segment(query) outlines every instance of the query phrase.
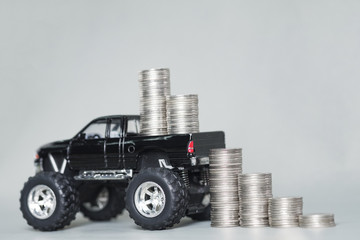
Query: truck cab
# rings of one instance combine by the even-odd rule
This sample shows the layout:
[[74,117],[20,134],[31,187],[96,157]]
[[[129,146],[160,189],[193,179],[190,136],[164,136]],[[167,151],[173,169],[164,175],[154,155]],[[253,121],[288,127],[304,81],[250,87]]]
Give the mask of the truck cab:
[[92,121],[79,132],[70,142],[68,149],[68,158],[70,166],[74,170],[97,169],[132,169],[136,167],[135,145],[126,140],[138,136],[139,136],[139,125],[140,117],[135,115],[130,115],[124,116],[118,115],[98,118]]

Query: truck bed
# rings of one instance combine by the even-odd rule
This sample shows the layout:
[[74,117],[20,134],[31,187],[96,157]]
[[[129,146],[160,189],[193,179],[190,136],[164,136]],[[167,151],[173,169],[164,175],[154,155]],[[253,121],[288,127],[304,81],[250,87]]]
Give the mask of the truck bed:
[[[205,132],[185,134],[175,134],[156,136],[141,136],[131,137],[126,140],[133,143],[137,148],[139,155],[143,151],[159,150],[166,153],[169,158],[171,165],[179,167],[181,166],[190,165],[190,158],[195,157],[198,161],[196,162],[204,164],[208,163],[208,158],[210,149],[217,148],[225,148],[225,136],[224,132],[220,131],[216,131],[212,132]],[[192,140],[194,145],[194,153],[190,154],[188,152],[188,145]]]
[[194,142],[194,146],[196,157],[197,158],[202,159],[200,158],[208,157],[210,149],[219,148],[225,148],[225,136],[224,132],[220,131],[217,131],[213,132],[207,132],[193,133],[192,135],[192,139]]

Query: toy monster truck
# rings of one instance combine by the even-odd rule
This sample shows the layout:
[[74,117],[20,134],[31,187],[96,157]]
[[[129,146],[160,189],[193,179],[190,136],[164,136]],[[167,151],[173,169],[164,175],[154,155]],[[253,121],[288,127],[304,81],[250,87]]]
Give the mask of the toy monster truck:
[[79,210],[88,218],[95,221],[105,221],[115,217],[123,211],[125,207],[136,224],[146,229],[157,230],[168,228],[179,222],[181,218],[186,215],[196,220],[208,220],[210,216],[210,208],[208,178],[209,148],[225,148],[224,132],[210,132],[187,134],[174,134],[159,136],[143,136],[138,132],[140,116],[134,115],[98,117],[84,127],[76,136],[69,140],[55,142],[45,145],[38,150],[35,161],[36,175],[29,178],[21,192],[20,204],[23,216],[32,227],[44,231],[52,231],[60,229],[70,224]]

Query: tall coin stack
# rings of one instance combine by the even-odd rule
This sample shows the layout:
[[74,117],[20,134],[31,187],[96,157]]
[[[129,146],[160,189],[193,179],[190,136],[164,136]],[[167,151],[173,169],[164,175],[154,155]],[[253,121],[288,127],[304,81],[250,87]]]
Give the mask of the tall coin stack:
[[303,201],[302,197],[282,197],[280,198],[275,198],[269,199],[269,222],[271,227],[299,227],[299,216],[302,215]]
[[170,82],[169,77],[170,73],[168,68],[161,69],[153,69],[141,71],[139,75],[140,93],[140,133],[144,135],[148,135],[152,136],[157,135],[164,135],[168,134],[167,128],[166,109],[166,97],[170,95]]
[[210,186],[211,220],[211,227],[230,227],[239,226],[239,208],[238,185],[238,177],[242,170],[242,149],[211,149],[209,157],[210,161],[209,169],[210,171],[210,180],[209,178]]
[[198,95],[175,95],[167,97],[166,106],[167,112],[168,130],[169,134],[178,134],[195,133],[199,132],[198,104]]
[[240,209],[239,213],[240,217],[240,225],[243,227],[260,227],[269,226],[268,209],[268,202],[269,198],[272,198],[272,182],[271,173],[249,173],[245,174],[239,174],[239,187]]

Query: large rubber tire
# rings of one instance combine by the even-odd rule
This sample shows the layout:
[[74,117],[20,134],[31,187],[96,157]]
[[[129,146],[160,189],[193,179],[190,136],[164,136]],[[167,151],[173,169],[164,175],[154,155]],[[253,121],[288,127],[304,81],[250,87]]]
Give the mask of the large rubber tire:
[[[53,231],[61,229],[70,224],[71,221],[75,219],[75,216],[79,209],[79,195],[71,179],[57,172],[41,172],[33,177],[29,178],[21,192],[20,203],[20,209],[22,212],[23,216],[29,225],[36,229],[43,231]],[[53,205],[53,212],[48,216],[38,217],[30,210],[32,207],[28,205],[31,204],[30,199],[42,200],[45,198],[35,194],[36,193],[44,196],[48,196]],[[43,206],[37,205],[41,210],[46,204],[47,199]],[[41,190],[35,190],[37,189],[43,189]]]
[[[122,213],[125,207],[125,202],[124,198],[125,194],[123,189],[116,188],[115,186],[108,185],[104,185],[97,189],[96,190],[95,199],[89,203],[82,203],[80,206],[80,210],[83,214],[86,217],[93,221],[108,221]],[[105,191],[107,196],[107,201],[105,205],[97,209],[89,207],[89,205],[97,205],[97,199],[101,194],[105,195],[103,191]]]
[[[143,170],[133,178],[128,187],[126,193],[126,208],[128,211],[130,216],[134,221],[138,225],[145,229],[152,230],[160,230],[172,227],[175,224],[179,223],[181,218],[185,216],[188,202],[187,190],[183,181],[178,174],[168,169],[162,168],[148,168]],[[136,204],[136,195],[138,188],[148,183],[157,185],[162,189],[158,190],[163,192],[165,204],[163,206],[163,210],[155,216],[145,216]]]

